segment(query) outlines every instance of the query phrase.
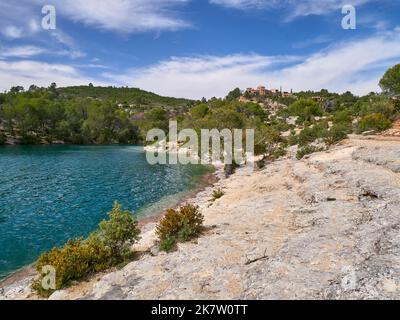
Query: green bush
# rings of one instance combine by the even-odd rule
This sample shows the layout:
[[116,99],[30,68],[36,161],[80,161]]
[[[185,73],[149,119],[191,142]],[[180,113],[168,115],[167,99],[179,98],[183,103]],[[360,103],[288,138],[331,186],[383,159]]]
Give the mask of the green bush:
[[199,211],[199,207],[191,205],[185,205],[178,210],[168,209],[164,217],[159,223],[156,229],[156,233],[160,242],[160,249],[168,252],[175,248],[176,243],[188,241],[202,233],[204,217]]
[[109,214],[109,220],[102,221],[99,226],[99,230],[96,235],[105,246],[111,249],[113,257],[121,258],[121,254],[123,255],[126,251],[130,251],[129,247],[140,239],[140,232],[137,221],[133,219],[131,213],[128,211],[123,211],[120,204],[116,202],[112,210]]
[[394,99],[393,102],[394,112],[398,115],[400,112],[400,99],[398,98]]
[[324,142],[329,145],[332,145],[343,140],[347,138],[348,134],[351,130],[347,124],[343,123],[338,123],[333,126],[328,132],[327,130],[324,140]]
[[254,148],[256,155],[263,155],[267,158],[274,157],[277,150],[283,147],[283,145],[286,141],[282,137],[279,131],[274,128],[263,125],[256,128],[255,133],[255,144]]
[[299,142],[299,137],[296,135],[297,134],[292,132],[289,137],[288,140],[289,145],[292,146],[297,145]]
[[51,266],[55,269],[56,275],[56,289],[58,290],[66,286],[73,280],[78,280],[92,273],[101,271],[122,262],[129,250],[130,245],[138,241],[140,232],[136,222],[128,211],[123,211],[117,201],[109,215],[109,220],[101,222],[98,230],[94,232],[86,239],[78,238],[80,239],[69,240],[65,246],[61,248],[55,248],[41,255],[36,262],[36,268],[41,276],[38,281],[34,283],[33,288],[40,294],[45,296],[51,294],[52,290],[47,291],[42,288],[41,283],[43,278],[42,269],[45,266]]
[[354,106],[355,110],[355,114],[356,114],[362,117],[373,114],[383,114],[386,118],[391,119],[395,116],[396,113],[394,104],[391,100],[385,97],[381,96],[375,96],[368,99],[365,98],[359,102]]
[[219,199],[224,196],[225,193],[224,192],[221,188],[219,188],[215,190],[213,190],[212,196],[214,202],[216,200]]
[[332,120],[333,120],[334,125],[335,124],[343,123],[347,123],[351,124],[352,122],[352,118],[351,113],[347,110],[343,110],[345,111],[340,111],[335,113]]
[[327,132],[327,128],[328,126],[326,122],[320,122],[322,123],[316,124],[312,127],[307,127],[302,130],[299,135],[298,140],[299,146],[305,146],[310,143],[311,143],[320,138],[324,138],[326,136]]
[[272,152],[271,158],[276,159],[278,159],[286,155],[287,153],[287,144],[281,143],[283,144],[279,144],[278,146],[273,153]]
[[298,123],[303,123],[306,121],[310,121],[314,119],[314,117],[321,116],[323,115],[323,111],[321,106],[316,103],[315,101],[311,100],[303,99],[301,99],[291,104],[285,111],[286,112],[290,115],[299,117],[298,119]]
[[322,151],[323,149],[324,148],[319,148],[311,145],[307,145],[305,146],[300,148],[297,153],[296,156],[298,160],[300,160],[305,156],[313,153]]
[[380,132],[390,128],[391,126],[391,121],[388,119],[382,114],[377,113],[375,114],[368,115],[362,118],[359,124],[358,131],[360,133],[373,130],[376,131]]

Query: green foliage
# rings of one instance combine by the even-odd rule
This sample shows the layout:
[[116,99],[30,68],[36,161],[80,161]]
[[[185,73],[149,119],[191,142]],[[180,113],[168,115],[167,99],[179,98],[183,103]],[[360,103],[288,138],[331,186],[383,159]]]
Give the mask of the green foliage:
[[79,239],[69,240],[65,246],[61,248],[55,248],[41,255],[36,262],[36,268],[41,277],[33,287],[40,294],[45,295],[46,291],[41,287],[41,282],[44,275],[41,274],[43,266],[52,266],[56,272],[56,290],[60,289],[66,286],[73,280],[78,280],[92,273],[98,272],[121,263],[130,251],[129,246],[139,240],[140,231],[137,226],[137,222],[132,217],[128,211],[123,211],[117,201],[109,215],[109,220],[101,222],[98,230],[94,232],[86,239]]
[[169,128],[168,116],[167,112],[163,108],[159,107],[146,111],[143,118],[138,121],[138,125],[140,125],[140,128],[143,141],[144,140],[146,136],[148,131],[154,129],[160,129],[167,133]]
[[306,121],[311,121],[315,117],[319,116],[319,117],[323,115],[323,111],[321,106],[318,105],[315,101],[308,99],[300,99],[289,106],[286,111],[290,116],[295,116],[299,117],[298,122],[302,123]]
[[398,64],[386,71],[386,72],[380,81],[379,85],[385,93],[392,96],[396,96],[400,95],[400,64]]
[[90,85],[88,86],[80,86],[61,88],[56,89],[62,97],[69,98],[88,98],[105,101],[110,101],[120,103],[127,102],[130,104],[154,106],[166,106],[177,107],[186,105],[191,103],[191,101],[186,99],[180,99],[168,97],[163,97],[150,92],[134,88],[123,87],[119,88],[115,87],[95,87]]
[[305,156],[313,153],[322,151],[323,149],[324,148],[319,148],[311,145],[307,145],[302,147],[297,151],[297,152],[296,156],[298,160],[300,160]]
[[366,116],[362,118],[359,124],[358,131],[360,133],[373,130],[378,132],[383,131],[390,128],[391,126],[391,121],[388,119],[382,114],[376,113],[378,114],[371,114]]
[[231,101],[239,99],[239,98],[241,95],[241,90],[238,88],[235,89],[228,93],[227,98],[226,96],[226,100]]
[[400,112],[400,99],[396,98],[398,99],[394,99],[393,102],[394,110],[396,114],[399,114]]
[[176,248],[176,246],[177,240],[175,236],[170,236],[162,240],[160,240],[160,250],[166,252],[170,252],[175,250]]
[[327,131],[325,135],[324,140],[327,145],[332,145],[346,139],[348,134],[351,129],[347,123],[342,122],[340,123],[334,124],[332,128],[331,127],[329,131]]
[[321,139],[325,137],[327,133],[328,125],[326,122],[322,122],[312,126],[304,128],[300,133],[297,140],[300,147],[301,146],[305,146],[310,143],[314,142],[316,140],[321,138]]
[[220,188],[213,190],[212,196],[213,200],[214,201],[218,199],[219,199],[224,196],[225,192]]
[[367,115],[379,113],[390,119],[395,115],[395,106],[393,102],[389,99],[383,96],[368,96],[362,98],[358,103],[354,105],[354,114],[363,117]]
[[[20,138],[21,142],[27,144],[39,143],[43,140],[50,142],[61,140],[71,144],[84,144],[139,143],[139,127],[141,132],[147,130],[149,125],[153,124],[164,129],[170,114],[183,114],[193,102],[185,99],[164,98],[138,89],[87,86],[63,88],[57,88],[56,84],[52,84],[49,88],[40,88],[33,85],[25,92],[20,88],[16,88],[5,94],[1,94],[0,105],[0,120],[3,124],[6,132],[11,136]],[[143,125],[148,126],[142,129],[140,119],[144,117]],[[160,115],[159,108],[164,114]]]
[[268,117],[268,113],[258,104],[252,103],[242,103],[244,104],[239,104],[235,107],[237,112],[242,113],[248,118],[254,118],[258,117],[261,121],[265,121]]
[[128,211],[123,211],[121,205],[116,201],[113,208],[109,215],[109,220],[105,220],[100,223],[97,236],[105,246],[111,249],[112,254],[116,257],[125,251],[129,251],[129,247],[140,239],[140,232],[137,221],[133,219],[132,214]]
[[163,218],[159,223],[157,227],[156,232],[160,242],[160,249],[166,251],[172,250],[175,246],[176,242],[183,242],[188,241],[200,234],[203,228],[204,217],[200,212],[198,206],[186,205],[177,210],[169,209]]
[[208,114],[209,110],[207,104],[201,103],[197,105],[190,109],[190,115],[195,119],[201,119],[205,117]]
[[269,127],[265,125],[260,125],[262,126],[257,127],[255,131],[255,155],[263,155],[268,158],[274,157],[277,150],[283,147],[285,140],[281,136],[280,132],[273,127]]
[[343,110],[343,111],[336,112],[333,116],[333,122],[334,124],[345,123],[352,123],[352,117],[351,113],[347,110]]

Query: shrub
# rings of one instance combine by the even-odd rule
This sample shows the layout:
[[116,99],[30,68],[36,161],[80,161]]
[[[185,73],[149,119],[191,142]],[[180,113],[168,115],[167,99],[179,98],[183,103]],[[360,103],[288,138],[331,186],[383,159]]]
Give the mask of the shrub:
[[374,96],[376,97],[371,97],[367,100],[362,100],[354,106],[356,114],[362,117],[373,114],[381,114],[390,119],[395,115],[395,107],[392,101],[382,96]]
[[323,148],[319,148],[311,145],[307,145],[299,149],[296,155],[297,159],[300,160],[306,155],[321,151],[323,150]]
[[350,130],[349,125],[342,123],[338,123],[340,124],[335,124],[328,132],[327,130],[324,140],[324,142],[329,145],[332,145],[347,138],[348,132],[352,131]]
[[300,133],[298,140],[299,146],[305,146],[309,143],[311,143],[320,138],[324,138],[326,136],[327,132],[327,127],[328,127],[326,122],[322,122],[322,123],[317,124],[312,127],[307,127],[303,129]]
[[138,228],[138,222],[134,219],[129,211],[123,211],[119,203],[115,202],[113,209],[109,214],[109,220],[105,220],[100,223],[97,235],[103,244],[111,249],[113,256],[117,258],[126,251],[129,251],[129,247],[140,239],[140,231]]
[[47,296],[52,293],[52,289],[47,291],[42,288],[41,283],[43,278],[42,269],[45,266],[51,266],[55,269],[56,275],[56,290],[60,289],[66,286],[73,280],[78,280],[92,273],[101,271],[122,262],[129,250],[129,246],[138,240],[140,231],[137,226],[137,222],[132,217],[128,211],[122,211],[121,206],[116,202],[112,210],[109,214],[110,220],[101,222],[97,231],[92,233],[86,240],[81,238],[68,241],[62,248],[54,248],[48,252],[41,255],[36,262],[36,268],[41,276],[38,281],[34,283],[33,287],[40,295]]
[[48,265],[53,267],[56,272],[56,289],[60,289],[66,285],[72,280],[76,280],[81,278],[88,274],[91,270],[91,266],[93,265],[93,261],[91,258],[89,246],[84,243],[83,239],[78,239],[74,240],[69,240],[67,244],[62,248],[55,248],[39,257],[36,264],[37,271],[42,273],[42,268]]
[[297,135],[295,134],[297,133],[291,133],[288,139],[288,142],[290,146],[293,146],[298,144],[299,143],[299,139]]
[[347,110],[343,110],[345,111],[340,111],[335,113],[333,117],[333,122],[334,124],[345,123],[352,123],[352,118],[351,113]]
[[278,159],[286,155],[287,153],[287,144],[282,143],[277,147],[271,156],[274,159]]
[[289,115],[294,116],[298,116],[298,123],[303,123],[303,122],[312,120],[314,117],[323,115],[323,111],[321,107],[317,103],[312,100],[300,99],[289,106],[286,111]]
[[383,131],[391,127],[391,121],[388,119],[382,114],[377,113],[375,114],[368,115],[362,118],[359,124],[358,132],[360,133],[372,130],[379,131],[377,132]]
[[396,99],[394,99],[393,102],[394,111],[397,115],[398,114],[400,113],[400,99],[398,98]]
[[255,144],[254,148],[256,155],[263,155],[267,158],[274,157],[275,153],[278,149],[282,147],[282,144],[286,142],[282,137],[279,131],[274,128],[268,127],[264,125],[256,128],[255,137]]
[[160,242],[160,249],[166,251],[171,251],[175,246],[176,242],[185,242],[199,235],[202,231],[204,218],[200,212],[199,207],[191,205],[186,205],[177,210],[169,209],[166,213],[164,217],[159,223],[157,227],[156,232]]
[[214,190],[212,194],[213,201],[214,201],[221,198],[223,196],[224,196],[225,193],[223,192],[221,188],[217,188],[219,189]]

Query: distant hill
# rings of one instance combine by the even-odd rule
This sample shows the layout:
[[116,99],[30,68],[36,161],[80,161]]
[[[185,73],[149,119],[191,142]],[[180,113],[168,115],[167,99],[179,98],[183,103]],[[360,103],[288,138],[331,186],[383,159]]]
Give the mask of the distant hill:
[[165,97],[136,88],[96,87],[92,85],[57,88],[54,82],[49,88],[42,88],[32,85],[26,92],[22,86],[13,87],[7,93],[0,93],[0,145],[7,144],[48,144],[57,143],[80,144],[138,143],[144,140],[147,128],[168,128],[168,120],[185,114],[196,102],[191,100]]
[[79,97],[84,98],[90,97],[91,98],[103,100],[110,100],[117,103],[127,104],[159,106],[168,107],[177,107],[186,106],[193,103],[193,101],[188,99],[168,97],[164,97],[151,92],[145,91],[137,88],[119,87],[98,87],[88,85],[90,86],[78,86],[59,88],[57,90],[61,95],[67,98]]

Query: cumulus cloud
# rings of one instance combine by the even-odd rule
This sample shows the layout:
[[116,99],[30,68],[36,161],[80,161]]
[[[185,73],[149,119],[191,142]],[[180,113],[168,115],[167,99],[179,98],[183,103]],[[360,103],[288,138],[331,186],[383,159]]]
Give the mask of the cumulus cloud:
[[128,85],[138,87],[164,95],[179,97],[196,98],[217,96],[220,97],[225,95],[227,91],[237,86],[244,86],[255,85],[266,81],[265,76],[258,71],[262,70],[271,69],[277,65],[290,63],[296,61],[297,57],[270,57],[252,54],[248,55],[232,55],[220,57],[214,56],[182,57],[184,58],[174,57],[147,68],[131,69],[127,73],[118,75],[107,73],[102,75],[121,85]]
[[109,30],[128,33],[135,32],[140,32],[152,30],[175,30],[188,27],[190,24],[182,19],[173,11],[178,6],[187,3],[189,0],[123,0],[119,1],[111,0],[88,0],[84,1],[68,0],[60,0],[55,2],[60,14],[67,16],[73,20],[87,25]]
[[266,56],[251,54],[245,55],[183,57],[175,57],[146,68],[132,69],[123,74],[116,75],[107,73],[103,75],[119,85],[126,85],[138,87],[165,95],[171,96],[193,98],[210,97],[214,96],[221,97],[225,96],[227,92],[236,87],[244,88],[261,84],[277,88],[281,86],[288,90],[292,88],[296,91],[305,90],[319,90],[325,88],[332,91],[343,92],[350,90],[357,94],[365,94],[371,91],[377,91],[379,79],[385,70],[400,59],[400,35],[399,30],[356,41],[342,43],[306,57]]
[[[71,0],[55,0],[51,3],[55,6],[58,15],[65,17],[71,20],[91,27],[123,33],[133,33],[151,31],[169,30],[172,31],[189,27],[190,23],[180,17],[178,10],[181,6],[189,2],[191,0],[121,0],[117,1],[113,0],[87,0],[83,1]],[[9,13],[13,11],[30,12],[31,16],[36,12],[40,14],[40,8],[44,5],[48,4],[48,0],[21,0],[17,3],[4,5],[0,5],[4,7],[4,13]],[[29,27],[35,27],[31,22]]]
[[[177,9],[191,0],[87,0],[83,1],[69,0],[55,0],[51,3],[55,6],[57,14],[65,17],[73,21],[92,27],[124,33],[132,33],[156,30],[175,30],[189,27],[190,23],[181,18]],[[0,15],[3,29],[7,27],[10,35],[16,35],[23,36],[23,32],[27,35],[39,31],[38,23],[42,17],[41,12],[41,7],[49,3],[47,0],[19,0],[18,2],[0,3]],[[21,32],[19,35],[13,28],[12,22],[19,26]],[[28,21],[27,17],[34,18]]]

